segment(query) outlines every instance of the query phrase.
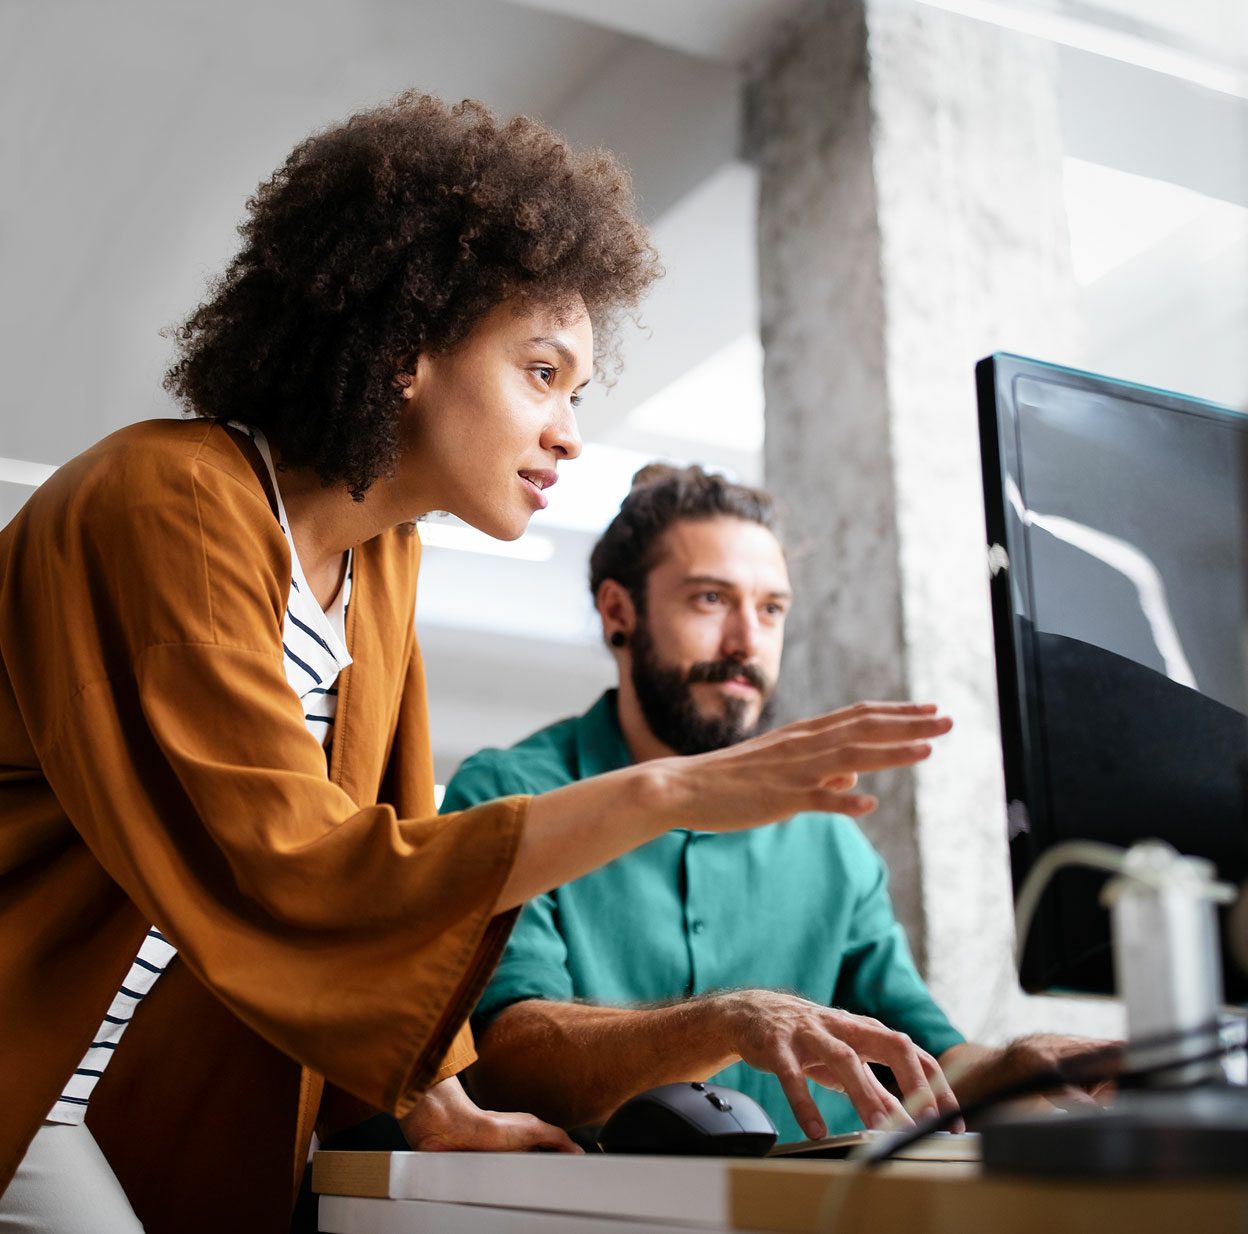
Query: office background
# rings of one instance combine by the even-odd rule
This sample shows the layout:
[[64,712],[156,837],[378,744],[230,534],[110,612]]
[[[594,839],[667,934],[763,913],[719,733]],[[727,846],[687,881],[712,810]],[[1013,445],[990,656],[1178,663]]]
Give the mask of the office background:
[[970,365],[998,347],[1248,407],[1248,9],[1231,0],[644,0],[246,0],[109,0],[0,0],[0,520],[7,520],[45,471],[124,423],[175,412],[159,383],[171,351],[160,330],[183,317],[232,253],[244,199],[304,134],[411,86],[537,116],[579,143],[608,145],[629,163],[669,275],[647,301],[617,386],[590,393],[581,422],[587,445],[523,540],[504,547],[443,519],[430,523],[418,622],[430,669],[430,705],[439,778],[481,744],[504,744],[587,705],[612,678],[584,582],[587,552],[641,463],[655,456],[705,462],[774,488],[791,502],[801,543],[785,705],[792,715],[870,695],[938,698],[959,722],[955,737],[915,776],[881,780],[883,807],[867,828],[891,864],[899,912],[937,995],[968,1034],[989,1038],[1040,1026],[1115,1032],[1115,1010],[1026,1000],[1014,990],[1008,951],[1011,927]]

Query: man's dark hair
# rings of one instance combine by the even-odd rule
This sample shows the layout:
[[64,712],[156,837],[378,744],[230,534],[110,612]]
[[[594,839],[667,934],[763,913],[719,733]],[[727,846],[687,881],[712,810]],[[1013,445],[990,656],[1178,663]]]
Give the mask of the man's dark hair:
[[639,615],[645,612],[645,581],[659,561],[661,536],[678,522],[728,516],[759,524],[782,538],[782,512],[777,500],[765,491],[738,484],[695,465],[681,468],[663,464],[650,464],[637,472],[619,511],[593,549],[590,560],[590,589],[595,599],[603,582],[611,578],[626,588]]
[[313,468],[326,484],[344,484],[357,499],[397,462],[401,392],[396,377],[413,356],[455,348],[487,312],[508,299],[564,312],[583,299],[595,329],[597,371],[602,377],[615,368],[618,323],[662,270],[636,213],[628,174],[602,150],[573,151],[555,134],[525,116],[502,123],[477,101],[451,106],[414,91],[304,141],[248,202],[248,216],[239,228],[244,245],[204,302],[175,333],[181,357],[166,375],[165,385],[195,416],[252,423],[277,440],[284,464]]

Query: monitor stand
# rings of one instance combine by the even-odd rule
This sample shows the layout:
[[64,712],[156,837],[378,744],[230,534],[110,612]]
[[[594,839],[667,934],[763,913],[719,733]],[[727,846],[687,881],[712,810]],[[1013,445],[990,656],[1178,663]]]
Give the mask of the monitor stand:
[[1111,910],[1116,979],[1127,1006],[1128,1042],[1125,1070],[1129,1073],[1153,1072],[1138,1088],[1118,1092],[1109,1106],[1093,1112],[998,1118],[981,1129],[985,1172],[1094,1178],[1167,1178],[1248,1174],[1248,1089],[1228,1083],[1220,1037],[1221,963],[1214,904],[1234,897],[1234,889],[1216,882],[1210,862],[1182,856],[1160,841],[1146,841],[1129,850],[1123,872],[1107,883],[1101,899]]

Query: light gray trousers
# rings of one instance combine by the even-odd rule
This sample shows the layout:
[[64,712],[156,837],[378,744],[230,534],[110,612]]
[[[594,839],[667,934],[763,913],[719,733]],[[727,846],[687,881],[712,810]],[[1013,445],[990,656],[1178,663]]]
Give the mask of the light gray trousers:
[[86,1127],[45,1123],[37,1134],[9,1186],[0,1197],[0,1234],[142,1234],[143,1228],[108,1163]]

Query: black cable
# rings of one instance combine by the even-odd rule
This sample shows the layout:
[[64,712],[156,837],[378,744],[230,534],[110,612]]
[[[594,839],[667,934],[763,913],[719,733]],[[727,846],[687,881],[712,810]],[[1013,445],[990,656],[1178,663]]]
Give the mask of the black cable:
[[[1161,1034],[1132,1043],[1108,1045],[1063,1059],[1053,1067],[1043,1069],[1022,1080],[993,1091],[969,1105],[927,1120],[889,1142],[883,1150],[861,1159],[864,1166],[875,1166],[892,1158],[902,1150],[936,1132],[944,1130],[959,1119],[972,1119],[1005,1102],[1066,1087],[1082,1087],[1114,1081],[1119,1089],[1129,1089],[1156,1075],[1197,1063],[1219,1059],[1245,1048],[1245,1041],[1223,1044],[1204,1052],[1129,1070],[1121,1070],[1121,1064],[1130,1051],[1150,1050],[1182,1042],[1196,1036],[1217,1035],[1221,1030],[1221,1023],[1215,1022],[1188,1029]],[[1111,1060],[1117,1063],[1118,1067],[1097,1069],[1096,1065]]]

